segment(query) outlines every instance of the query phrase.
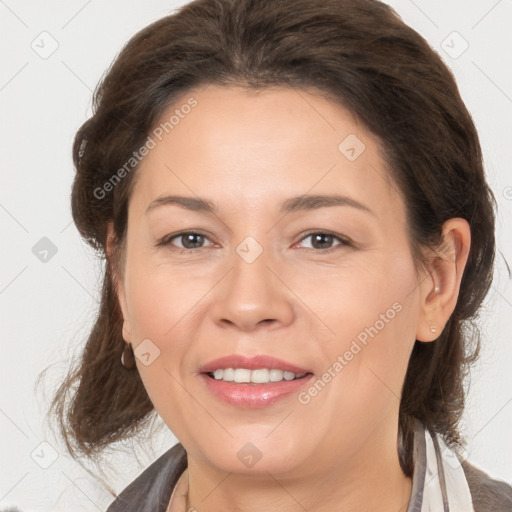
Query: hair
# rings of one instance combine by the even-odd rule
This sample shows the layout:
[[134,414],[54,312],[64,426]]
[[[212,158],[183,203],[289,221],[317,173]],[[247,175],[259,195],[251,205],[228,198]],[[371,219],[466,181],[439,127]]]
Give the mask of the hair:
[[404,198],[413,257],[418,264],[427,264],[421,248],[439,249],[442,243],[442,226],[449,218],[462,217],[470,224],[471,245],[455,308],[438,339],[430,343],[415,341],[404,382],[399,411],[399,459],[405,475],[412,476],[412,448],[415,419],[422,421],[430,431],[438,433],[454,446],[464,442],[458,428],[465,404],[464,380],[480,349],[480,335],[474,321],[491,284],[495,249],[494,229],[496,201],[486,181],[477,131],[449,69],[421,35],[405,24],[392,8],[376,0],[195,0],[138,32],[128,41],[96,88],[93,98],[93,115],[78,129],[72,149],[76,173],[72,190],[72,216],[80,234],[105,260],[101,301],[96,320],[80,358],[70,370],[55,396],[51,406],[70,454],[93,458],[111,443],[141,431],[154,409],[137,371],[127,371],[119,360],[123,350],[122,317],[116,294],[115,263],[109,260],[106,249],[108,224],[112,223],[118,248],[122,246],[127,230],[127,211],[137,165],[105,193],[107,184],[142,145],[164,111],[183,95],[208,84],[243,87],[251,91],[279,86],[303,90],[312,88],[348,110],[378,138],[390,174]]

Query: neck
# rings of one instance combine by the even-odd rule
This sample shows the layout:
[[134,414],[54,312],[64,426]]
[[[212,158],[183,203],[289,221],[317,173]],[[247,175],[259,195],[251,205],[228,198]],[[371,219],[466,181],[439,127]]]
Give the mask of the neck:
[[[320,512],[359,512],[363,510],[378,510],[382,512],[406,512],[411,497],[412,481],[403,474],[399,463],[396,445],[396,429],[387,428],[388,432],[376,431],[350,460],[339,464],[323,465],[316,462],[309,465],[314,469],[305,479],[301,471],[300,478],[291,474],[273,474],[267,470],[259,473],[243,474],[223,471],[190,457],[188,461],[188,472],[189,490],[186,510],[208,510],[214,512],[254,512],[262,510],[270,512],[301,512],[305,510]],[[326,471],[318,471],[318,467],[324,467]]]

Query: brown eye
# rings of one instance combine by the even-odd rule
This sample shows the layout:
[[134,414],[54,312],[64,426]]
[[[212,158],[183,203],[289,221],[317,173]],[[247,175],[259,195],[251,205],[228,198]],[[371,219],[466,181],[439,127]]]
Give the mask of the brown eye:
[[195,232],[185,232],[162,239],[157,245],[166,247],[171,250],[175,250],[179,252],[184,252],[202,249],[206,247],[205,241],[210,240],[205,235]]
[[203,243],[205,238],[203,235],[196,233],[186,233],[188,234],[181,235],[175,238],[181,238],[183,247],[188,249],[192,249],[201,247]]
[[312,239],[312,246],[315,248],[321,249],[330,248],[334,240],[334,239],[333,235],[325,234],[313,234],[315,235],[311,235]]
[[[306,248],[322,250],[327,250],[332,249],[339,245],[344,246],[349,245],[349,242],[340,236],[329,233],[319,232],[310,233],[301,240],[301,244],[305,240],[310,239],[309,248],[307,245]],[[332,244],[335,242],[339,242],[334,245]]]

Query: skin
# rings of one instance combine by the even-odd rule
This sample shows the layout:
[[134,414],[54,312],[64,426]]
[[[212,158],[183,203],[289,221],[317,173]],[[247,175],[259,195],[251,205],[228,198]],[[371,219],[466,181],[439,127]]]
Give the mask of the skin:
[[[117,276],[119,298],[124,319],[123,336],[135,348],[148,337],[161,353],[148,367],[137,360],[137,368],[156,410],[188,452],[189,508],[214,511],[406,511],[411,493],[411,481],[400,469],[397,451],[399,398],[414,340],[433,342],[453,312],[470,243],[469,225],[462,219],[450,219],[444,226],[445,245],[426,271],[415,265],[410,247],[404,202],[379,152],[378,140],[345,109],[312,91],[273,88],[255,93],[236,87],[211,86],[188,92],[161,117],[163,121],[192,95],[199,104],[153,148],[140,165],[129,205],[128,226],[123,265]],[[352,341],[397,302],[402,308],[307,405],[294,394],[262,409],[244,409],[224,403],[212,395],[196,374],[200,366],[213,359],[232,354],[276,356],[313,371],[317,379],[350,348]],[[278,205],[292,196],[340,193],[366,206],[371,212],[345,205],[281,214]],[[171,194],[206,198],[219,206],[216,214],[190,211],[173,203],[146,210],[154,200]],[[337,146],[351,133],[365,144],[365,151],[354,161],[349,161]],[[264,252],[249,264],[235,250],[248,235],[255,239]],[[263,456],[252,468],[245,467],[236,454],[249,441]],[[183,236],[158,247],[161,238],[189,231],[206,235],[189,249]],[[315,244],[311,233],[336,233],[351,241],[348,245],[335,238]],[[111,255],[116,240],[110,227],[108,251]]]

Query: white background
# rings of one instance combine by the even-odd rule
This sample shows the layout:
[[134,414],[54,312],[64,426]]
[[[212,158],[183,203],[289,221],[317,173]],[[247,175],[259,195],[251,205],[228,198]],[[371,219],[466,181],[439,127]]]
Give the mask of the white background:
[[[168,13],[184,2],[153,0],[144,3],[131,0],[86,0],[48,1],[0,0],[1,40],[0,84],[2,181],[0,191],[1,250],[0,303],[2,307],[0,389],[0,511],[15,504],[24,511],[104,511],[112,498],[102,485],[70,458],[43,422],[50,392],[65,370],[69,356],[76,353],[87,332],[97,306],[100,266],[94,255],[80,239],[71,221],[69,199],[73,173],[70,148],[75,131],[90,114],[92,90],[124,43],[138,30]],[[511,3],[505,0],[451,1],[399,0],[390,2],[406,22],[422,34],[453,69],[463,97],[479,129],[489,181],[499,202],[497,274],[482,317],[483,349],[481,360],[472,373],[470,393],[463,425],[469,444],[469,459],[493,475],[512,482],[512,291],[503,258],[512,264],[512,172],[512,58]],[[139,445],[137,462],[129,444],[124,453],[111,455],[105,477],[117,492],[130,482],[144,467],[175,443],[171,433],[155,436],[152,445]],[[58,252],[44,264],[32,253],[32,247],[43,237],[50,238]],[[55,39],[58,49],[45,60],[31,48],[43,39],[47,50]],[[43,385],[34,388],[39,372],[51,365]],[[452,58],[464,48],[464,39],[470,45],[462,55]],[[50,464],[56,458],[47,470],[39,464]]]

